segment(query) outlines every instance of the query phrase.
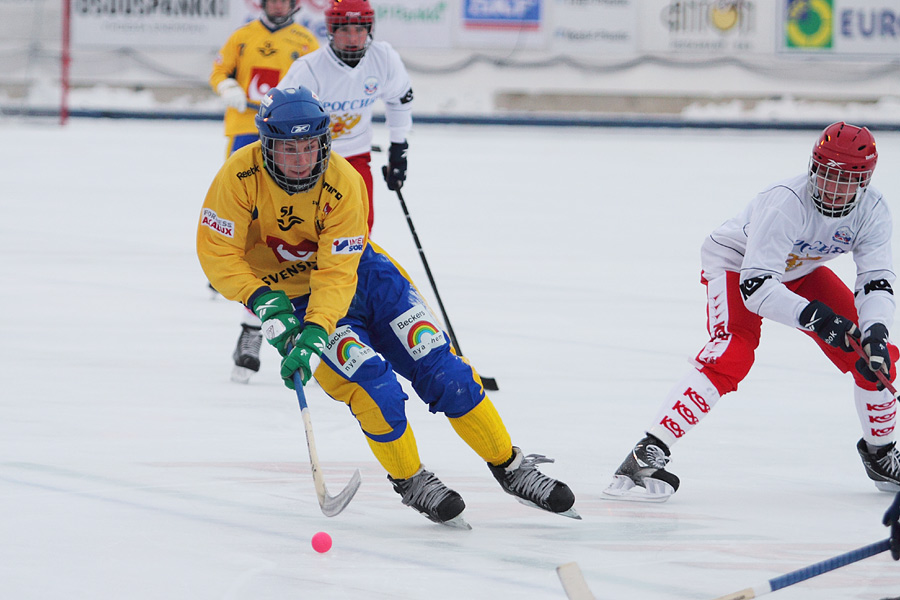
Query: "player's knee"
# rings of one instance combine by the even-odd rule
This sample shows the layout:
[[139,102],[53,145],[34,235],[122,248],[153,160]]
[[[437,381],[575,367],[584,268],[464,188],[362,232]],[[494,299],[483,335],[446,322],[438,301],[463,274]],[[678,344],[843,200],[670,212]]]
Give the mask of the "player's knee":
[[733,369],[721,368],[726,365],[716,364],[711,365],[704,365],[701,371],[709,380],[719,393],[720,397],[726,394],[737,390],[739,384],[749,371],[749,367],[736,370]]
[[385,443],[392,442],[398,439],[406,432],[408,425],[405,415],[401,414],[396,414],[388,419],[381,411],[376,408],[356,414],[357,419],[363,432],[370,440],[381,443]]

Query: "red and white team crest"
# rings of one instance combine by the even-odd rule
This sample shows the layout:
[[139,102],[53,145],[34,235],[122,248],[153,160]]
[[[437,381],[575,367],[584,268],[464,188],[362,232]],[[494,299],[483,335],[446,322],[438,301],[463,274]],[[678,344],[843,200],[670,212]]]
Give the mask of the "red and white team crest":
[[266,94],[277,86],[279,80],[280,72],[276,69],[258,67],[254,67],[251,72],[251,78],[248,86],[247,93],[248,99],[252,102],[259,103]]
[[279,262],[286,262],[309,261],[315,257],[319,246],[316,242],[305,240],[297,244],[290,244],[276,237],[267,237],[266,243],[271,249]]

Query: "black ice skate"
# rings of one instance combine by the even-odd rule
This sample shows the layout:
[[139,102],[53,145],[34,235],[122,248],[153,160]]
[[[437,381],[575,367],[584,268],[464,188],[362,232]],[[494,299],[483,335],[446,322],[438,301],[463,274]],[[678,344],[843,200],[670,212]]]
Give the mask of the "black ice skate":
[[245,324],[241,324],[242,330],[237,342],[233,357],[235,365],[231,375],[231,381],[247,384],[253,373],[258,372],[260,367],[260,359],[259,355],[262,340],[261,327]]
[[506,464],[498,466],[488,464],[489,469],[500,484],[503,490],[516,497],[520,503],[575,519],[582,519],[572,507],[575,500],[573,492],[566,484],[550,477],[537,470],[538,464],[555,462],[554,460],[538,454],[524,455],[519,447],[513,447],[513,456]]
[[664,502],[679,488],[679,478],[665,470],[670,454],[668,447],[654,436],[648,434],[634,448],[617,470],[611,483],[602,493],[610,499],[650,502]]
[[868,477],[874,481],[877,488],[882,491],[893,492],[900,492],[900,451],[898,451],[894,442],[876,448],[875,452],[870,452],[867,444],[863,438],[857,443],[857,449],[864,465]]
[[432,473],[420,466],[419,470],[411,477],[407,479],[395,479],[388,475],[389,480],[392,484],[394,489],[402,498],[402,503],[411,507],[419,512],[433,522],[452,527],[466,529],[472,529],[461,514],[465,508],[465,503],[459,494],[445,485]]

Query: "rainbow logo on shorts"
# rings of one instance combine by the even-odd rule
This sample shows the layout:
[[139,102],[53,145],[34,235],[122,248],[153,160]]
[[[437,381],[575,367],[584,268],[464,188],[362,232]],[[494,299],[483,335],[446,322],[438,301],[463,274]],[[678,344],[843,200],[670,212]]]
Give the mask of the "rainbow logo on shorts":
[[348,361],[352,359],[354,353],[359,354],[365,347],[356,339],[352,337],[345,337],[338,342],[336,354],[337,355],[337,359],[341,366],[345,365]]
[[409,347],[412,348],[429,341],[432,337],[438,335],[438,329],[432,323],[423,320],[416,323],[414,327],[407,332],[407,342]]
[[436,319],[424,304],[416,304],[391,322],[391,327],[400,343],[405,345],[410,356],[415,360],[419,360],[428,354],[432,350],[447,344],[444,333],[435,326]]

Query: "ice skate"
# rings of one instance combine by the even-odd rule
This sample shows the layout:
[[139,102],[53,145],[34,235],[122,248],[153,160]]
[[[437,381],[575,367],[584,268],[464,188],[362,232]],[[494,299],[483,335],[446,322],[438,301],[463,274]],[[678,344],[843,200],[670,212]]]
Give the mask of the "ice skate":
[[664,469],[671,456],[668,447],[654,436],[648,435],[639,442],[617,470],[611,483],[602,493],[608,499],[649,502],[664,502],[679,488],[679,478]]
[[874,452],[869,452],[869,446],[862,438],[857,445],[857,449],[864,465],[868,477],[874,481],[878,490],[889,492],[900,492],[900,454],[894,442],[876,448]]
[[260,367],[260,360],[259,356],[262,338],[261,327],[242,324],[242,330],[237,342],[233,355],[234,365],[231,376],[232,381],[246,384],[254,373],[258,372]]
[[489,469],[500,484],[504,491],[516,497],[520,503],[575,519],[582,519],[572,507],[575,500],[573,492],[567,485],[540,472],[537,468],[538,464],[555,462],[554,460],[538,454],[524,455],[519,447],[513,447],[513,456],[506,465],[496,466],[488,464]]
[[432,521],[446,526],[468,530],[472,528],[461,515],[465,507],[465,503],[459,494],[445,485],[432,473],[420,466],[419,470],[411,477],[407,479],[395,479],[388,475],[388,479],[392,484],[394,489],[402,498],[402,503],[411,507],[419,512]]

